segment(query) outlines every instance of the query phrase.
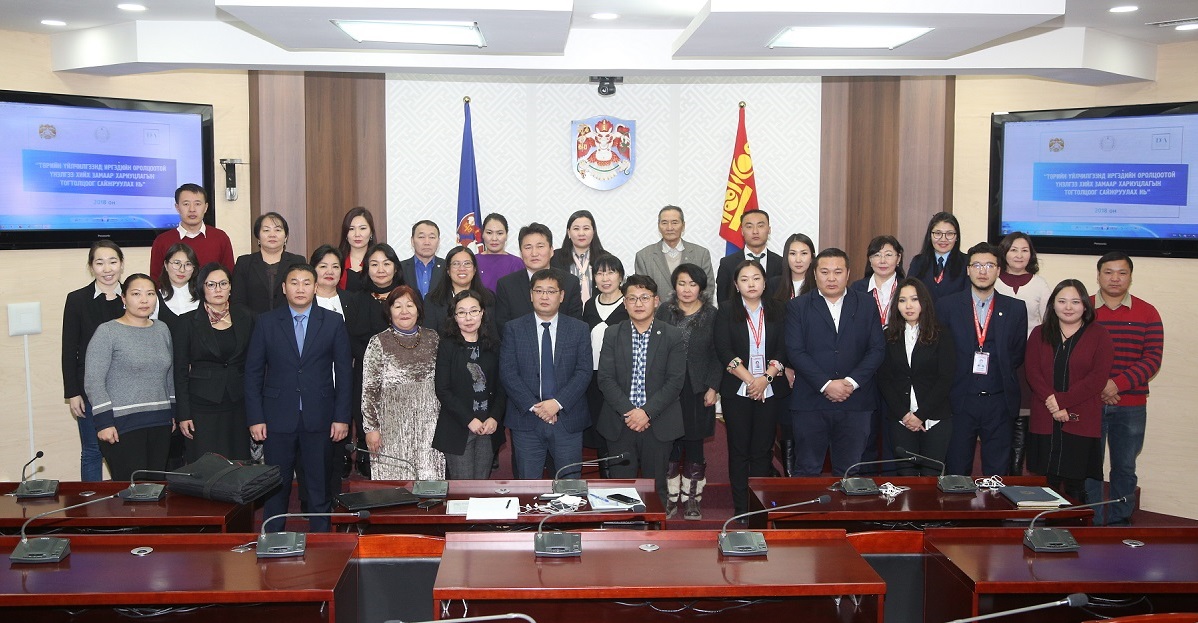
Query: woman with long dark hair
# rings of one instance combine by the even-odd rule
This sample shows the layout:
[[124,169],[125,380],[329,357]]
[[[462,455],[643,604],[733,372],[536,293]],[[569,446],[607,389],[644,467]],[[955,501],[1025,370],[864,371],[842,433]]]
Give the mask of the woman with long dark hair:
[[339,286],[342,290],[355,291],[360,290],[365,280],[365,263],[369,249],[376,243],[375,226],[372,213],[367,208],[359,206],[347,211],[342,222],[339,248],[343,261],[343,273]]
[[284,276],[291,265],[305,263],[305,257],[285,251],[290,230],[286,219],[276,212],[268,212],[255,219],[252,230],[259,248],[257,252],[238,257],[233,273],[237,275],[231,295],[231,302],[243,305],[256,315],[271,310],[285,303],[282,287]]
[[594,295],[594,269],[592,265],[594,259],[605,252],[597,231],[597,225],[592,214],[586,210],[575,211],[567,220],[566,234],[559,249],[555,250],[550,262],[550,266],[567,271],[579,279],[582,303],[586,303],[589,298]]
[[788,237],[784,244],[782,257],[785,262],[781,275],[768,280],[767,289],[771,294],[771,298],[786,303],[792,299],[807,293],[815,285],[807,277],[817,251],[810,237],[802,233],[795,233]]
[[912,277],[920,279],[927,287],[934,300],[938,300],[945,295],[961,291],[969,287],[969,280],[965,270],[967,257],[961,250],[960,226],[956,216],[946,212],[939,212],[930,219],[920,253],[912,259],[907,273]]
[[170,327],[180,315],[198,308],[200,302],[200,292],[196,289],[193,277],[199,267],[197,256],[193,248],[181,242],[172,245],[167,251],[164,257],[163,268],[157,281],[158,304],[151,318],[165,321]]
[[499,278],[525,268],[521,256],[511,254],[506,251],[509,227],[506,217],[498,213],[489,213],[483,220],[482,237],[483,247],[476,257],[476,262],[479,274],[484,286],[494,292]]

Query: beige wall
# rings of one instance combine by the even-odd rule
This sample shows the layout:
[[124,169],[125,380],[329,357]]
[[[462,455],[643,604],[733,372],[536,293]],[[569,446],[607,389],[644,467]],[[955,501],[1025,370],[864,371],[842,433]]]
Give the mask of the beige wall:
[[[961,222],[965,244],[985,238],[989,161],[989,123],[991,112],[1198,100],[1198,72],[1194,71],[1193,60],[1198,57],[1198,42],[1162,46],[1159,56],[1158,75],[1156,82],[1104,87],[1086,87],[1022,78],[961,78],[957,80],[954,209]],[[1166,344],[1163,368],[1152,383],[1146,444],[1137,466],[1143,493],[1140,506],[1147,510],[1198,518],[1198,500],[1176,484],[1198,470],[1198,423],[1192,404],[1198,360],[1198,333],[1187,330],[1194,305],[1184,295],[1198,259],[1143,259],[1137,259],[1132,291],[1159,308],[1165,324]],[[1065,278],[1078,277],[1094,288],[1096,256],[1041,255],[1042,274],[1052,285]]]
[[[8,267],[0,281],[0,424],[5,432],[0,438],[0,481],[17,480],[29,453],[28,400],[24,367],[24,343],[21,337],[7,337],[7,303],[40,301],[43,333],[29,338],[35,447],[46,452],[42,476],[66,480],[79,480],[78,431],[63,400],[60,361],[61,318],[65,294],[91,281],[86,269],[86,249],[39,251],[0,251],[0,263]],[[52,72],[49,37],[27,33],[0,31],[0,89],[34,91],[213,104],[216,158],[240,158],[249,162],[249,114],[247,73],[226,71],[174,72],[122,77],[106,77]],[[217,168],[217,197],[213,204],[219,226],[230,235],[237,254],[249,252],[249,169],[238,171],[242,198],[232,204],[223,199],[223,176]],[[149,247],[126,249],[126,273],[148,270]]]

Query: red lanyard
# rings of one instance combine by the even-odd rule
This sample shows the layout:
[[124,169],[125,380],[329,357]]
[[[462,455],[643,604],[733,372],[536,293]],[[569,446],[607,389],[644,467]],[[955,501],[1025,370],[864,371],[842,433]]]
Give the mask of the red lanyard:
[[986,321],[984,325],[980,320],[977,311],[977,304],[973,305],[973,312],[975,323],[975,330],[978,340],[978,344],[979,352],[981,352],[988,332],[988,326],[992,316],[996,302],[992,297],[987,309]]
[[758,308],[758,317],[756,327],[753,323],[752,318],[752,314],[746,307],[747,322],[756,350],[761,350],[764,334],[764,304]]
[[898,285],[897,278],[892,285],[890,297],[886,306],[884,308],[883,306],[876,286],[872,292],[872,293],[878,308],[881,323],[884,328],[887,324],[888,318],[888,311],[894,302],[894,298]]

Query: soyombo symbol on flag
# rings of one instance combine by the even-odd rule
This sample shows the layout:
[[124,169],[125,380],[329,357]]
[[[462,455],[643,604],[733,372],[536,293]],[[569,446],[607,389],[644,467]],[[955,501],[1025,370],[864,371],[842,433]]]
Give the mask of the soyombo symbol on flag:
[[726,193],[720,228],[720,236],[728,242],[727,252],[731,253],[744,247],[743,237],[740,231],[742,218],[745,212],[759,209],[758,205],[753,165],[745,125],[745,104],[741,101],[739,112],[739,123],[726,186]]

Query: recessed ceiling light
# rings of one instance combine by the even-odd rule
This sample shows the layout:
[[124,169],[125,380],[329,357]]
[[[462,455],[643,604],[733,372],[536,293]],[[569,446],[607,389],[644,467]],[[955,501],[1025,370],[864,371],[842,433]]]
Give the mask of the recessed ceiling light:
[[862,48],[893,49],[909,42],[933,30],[925,27],[859,27],[853,26],[831,27],[792,27],[784,30],[766,45],[770,48],[782,47],[793,48]]
[[1187,24],[1183,24],[1176,27],[1176,30],[1181,31],[1198,30],[1198,23],[1189,23]]
[[452,45],[486,47],[485,40],[476,22],[419,21],[351,20],[332,20],[332,23],[358,42],[404,43],[409,44]]
[[1116,6],[1109,9],[1109,12],[1114,13],[1124,13],[1133,12],[1137,11],[1139,7],[1135,5],[1124,5],[1120,6]]
[[614,20],[620,18],[619,14],[615,13],[607,12],[601,12],[597,13],[594,13],[590,15],[591,18],[597,20]]
[[144,5],[132,3],[122,3],[117,5],[118,9],[126,11],[137,12],[146,11],[147,9]]
[[55,26],[57,27],[66,26],[66,22],[61,20],[49,19],[43,19],[40,23],[46,26]]

